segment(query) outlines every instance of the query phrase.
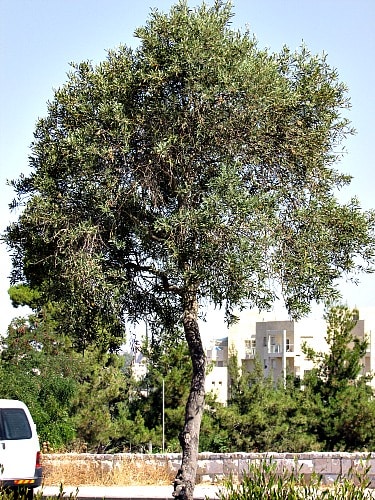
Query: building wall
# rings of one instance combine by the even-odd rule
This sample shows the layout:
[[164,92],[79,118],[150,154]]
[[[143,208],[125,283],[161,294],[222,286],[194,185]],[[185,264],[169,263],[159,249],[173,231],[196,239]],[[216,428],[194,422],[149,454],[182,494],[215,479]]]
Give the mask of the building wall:
[[228,367],[223,367],[211,366],[206,376],[205,389],[206,387],[206,393],[212,392],[216,397],[217,401],[225,405],[227,403],[228,397],[229,386],[228,381]]
[[228,360],[229,356],[228,347],[228,337],[221,339],[213,340],[206,351],[208,371],[206,377],[205,388],[207,393],[211,392],[216,396],[217,400],[223,404],[226,404],[228,397]]
[[[272,376],[275,380],[286,376],[287,370],[287,356],[290,366],[290,361],[294,359],[292,350],[294,347],[294,323],[287,320],[285,321],[275,321],[257,322],[255,335],[256,339],[256,352],[262,363],[265,376]],[[294,365],[292,369],[294,372]]]
[[[260,314],[252,311],[248,311],[241,316],[241,320],[228,330],[228,338],[217,341],[227,347],[221,350],[219,359],[215,350],[215,345],[208,351],[208,360],[213,363],[214,369],[208,374],[206,384],[206,391],[212,390],[217,396],[219,401],[223,403],[227,401],[229,389],[227,363],[224,358],[232,353],[236,353],[240,369],[248,371],[253,371],[257,358],[263,368],[265,376],[272,376],[275,380],[290,374],[302,379],[306,373],[314,367],[312,361],[307,359],[302,350],[304,344],[318,352],[328,352],[328,346],[325,340],[327,324],[323,319],[307,318],[297,322],[277,319],[270,314]],[[353,331],[354,335],[362,339],[366,336],[369,340],[368,350],[363,360],[363,375],[370,373],[375,367],[371,331],[367,333],[365,329],[365,320],[359,320]],[[220,369],[218,364],[220,359]]]

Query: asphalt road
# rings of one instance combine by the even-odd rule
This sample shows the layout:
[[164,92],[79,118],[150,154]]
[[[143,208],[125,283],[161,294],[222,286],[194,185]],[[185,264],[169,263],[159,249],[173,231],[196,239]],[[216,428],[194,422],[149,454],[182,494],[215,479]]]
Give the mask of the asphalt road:
[[[101,500],[105,499],[110,500],[172,500],[173,485],[152,486],[148,485],[146,486],[113,486],[109,487],[101,486],[84,486],[78,487],[78,493],[76,487],[67,486],[63,488],[64,497],[71,498],[77,497],[80,500]],[[199,500],[203,500],[208,499],[213,500],[217,499],[217,494],[219,490],[219,486],[198,484],[195,488],[194,493],[194,499]],[[44,486],[41,490],[44,498],[58,496],[60,492],[60,487],[56,486]]]

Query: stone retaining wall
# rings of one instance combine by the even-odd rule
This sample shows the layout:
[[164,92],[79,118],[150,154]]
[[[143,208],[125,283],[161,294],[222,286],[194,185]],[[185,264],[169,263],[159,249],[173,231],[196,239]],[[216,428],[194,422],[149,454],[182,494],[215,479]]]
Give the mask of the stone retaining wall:
[[[365,471],[372,487],[375,488],[375,453],[324,453],[312,452],[299,454],[281,453],[235,453],[227,454],[205,453],[199,454],[197,477],[197,483],[206,482],[218,482],[230,476],[240,480],[244,472],[248,471],[250,464],[258,464],[262,461],[275,462],[278,470],[298,471],[308,477],[313,473],[320,474],[325,484],[330,484],[339,476],[349,476],[351,471]],[[140,468],[144,464],[166,466],[175,473],[179,468],[181,460],[181,454],[93,454],[83,453],[81,454],[43,454],[43,463],[50,465],[67,461],[77,461],[77,466],[87,467],[91,463],[103,470],[109,471],[119,467],[124,460],[132,460],[139,464]]]

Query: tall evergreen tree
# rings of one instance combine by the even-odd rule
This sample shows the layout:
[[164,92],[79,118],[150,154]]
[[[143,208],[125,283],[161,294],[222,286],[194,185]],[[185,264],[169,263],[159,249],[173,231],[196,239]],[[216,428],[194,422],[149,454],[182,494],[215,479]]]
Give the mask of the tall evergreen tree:
[[275,380],[271,377],[265,377],[264,372],[259,360],[255,360],[255,367],[251,372],[247,372],[238,366],[237,355],[233,353],[230,358],[229,367],[231,383],[231,394],[226,408],[222,408],[216,411],[222,429],[227,431],[227,451],[262,452],[270,451],[279,452],[299,452],[321,448],[315,437],[310,431],[316,419],[313,413],[313,406],[300,389],[292,377],[288,376],[286,380]]
[[77,365],[72,354],[71,343],[67,337],[56,336],[53,330],[48,328],[48,319],[44,321],[38,316],[32,314],[25,318],[17,318],[12,321],[8,328],[6,337],[1,337],[0,348],[0,397],[4,398],[17,399],[24,401],[30,409],[36,423],[41,440],[47,441],[54,447],[58,448],[69,446],[76,436],[72,408],[77,388]]
[[164,430],[165,448],[178,452],[178,442],[176,438],[184,420],[184,412],[189,392],[189,382],[191,378],[191,363],[187,344],[181,337],[181,332],[177,331],[170,338],[166,337],[155,342],[145,339],[140,349],[145,358],[146,372],[145,376],[139,380],[137,392],[137,396],[131,401],[131,413],[140,412],[144,417],[145,424],[147,428],[156,430],[158,435],[157,446],[161,449],[162,441],[162,421],[164,416]]
[[337,450],[344,451],[350,451],[366,449],[374,445],[375,435],[372,424],[375,414],[375,406],[372,389],[368,383],[373,375],[363,374],[363,359],[368,346],[368,338],[358,338],[353,332],[359,316],[358,311],[341,305],[330,308],[326,314],[327,328],[326,340],[328,345],[328,352],[318,352],[304,345],[304,352],[317,366],[305,377],[304,384],[309,395],[315,402],[315,411],[318,416],[319,423],[315,429],[318,439],[327,451]]
[[[56,320],[58,305],[49,303],[41,305],[41,293],[26,286],[10,287],[9,294],[14,306],[26,305],[33,309],[32,313],[25,317],[14,318],[8,328],[6,337],[1,338],[0,349],[0,397],[20,399],[26,402],[30,408],[36,422],[41,439],[49,442],[54,449],[70,449],[82,442],[88,449],[93,450],[115,447],[129,437],[129,423],[126,418],[127,402],[130,381],[123,369],[124,362],[122,356],[103,352],[100,346],[87,348],[84,353],[77,352],[70,337],[61,333],[59,324]],[[136,432],[141,433],[140,427]]]

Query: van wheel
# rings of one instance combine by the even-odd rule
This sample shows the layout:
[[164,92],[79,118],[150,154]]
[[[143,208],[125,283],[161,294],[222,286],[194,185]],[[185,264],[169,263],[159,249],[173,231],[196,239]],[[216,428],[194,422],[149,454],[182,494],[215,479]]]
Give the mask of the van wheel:
[[34,492],[32,488],[22,488],[17,490],[16,490],[13,498],[16,500],[33,500]]
[[25,500],[33,500],[34,492],[35,491],[31,488],[28,488],[25,493]]

